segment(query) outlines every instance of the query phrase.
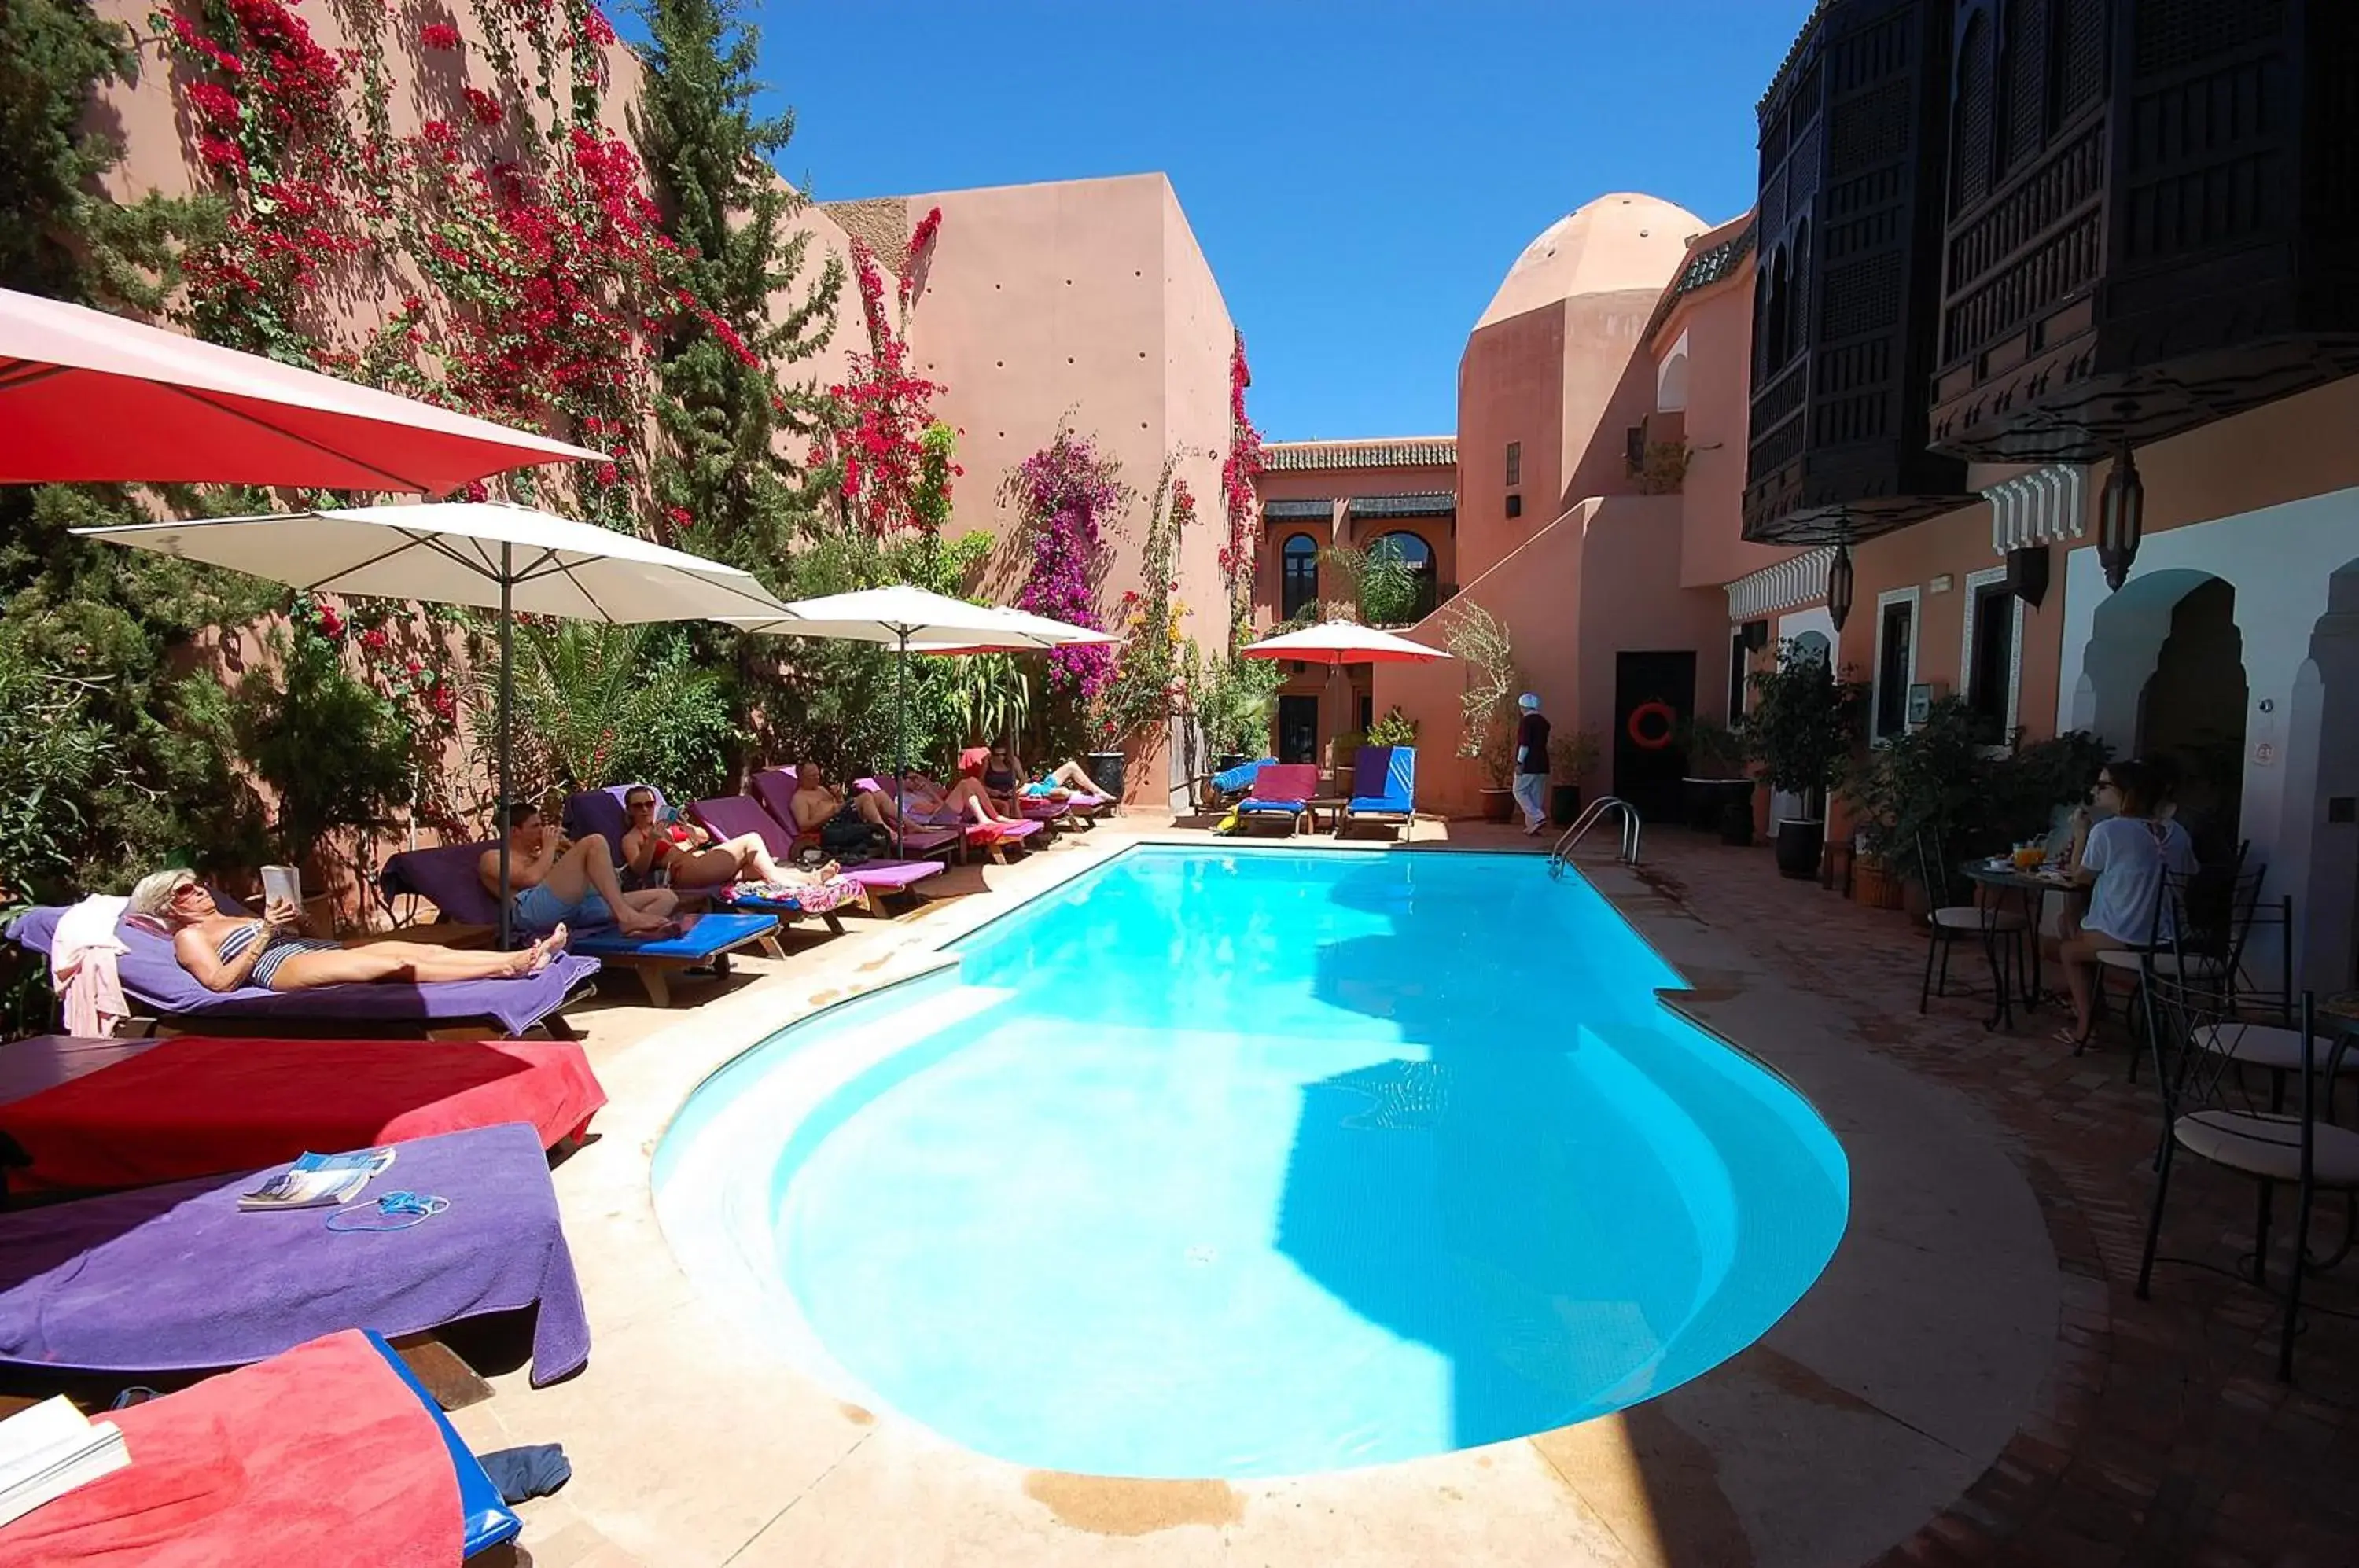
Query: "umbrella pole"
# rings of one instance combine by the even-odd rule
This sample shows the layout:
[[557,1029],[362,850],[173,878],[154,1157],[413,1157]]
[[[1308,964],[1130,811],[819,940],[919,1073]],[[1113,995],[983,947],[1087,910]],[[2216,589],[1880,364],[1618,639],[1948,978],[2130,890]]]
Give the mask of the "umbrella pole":
[[906,714],[904,692],[908,646],[908,631],[899,634],[896,681],[897,765],[892,795],[895,811],[895,851],[897,858],[906,858],[905,825],[903,821],[906,799]]
[[499,670],[495,720],[497,734],[497,776],[495,795],[498,804],[500,894],[498,920],[498,947],[505,952],[512,942],[512,893],[510,857],[514,811],[509,796],[511,768],[510,711],[512,697],[512,623],[510,611],[513,576],[512,546],[503,541],[501,548],[500,597],[498,632]]

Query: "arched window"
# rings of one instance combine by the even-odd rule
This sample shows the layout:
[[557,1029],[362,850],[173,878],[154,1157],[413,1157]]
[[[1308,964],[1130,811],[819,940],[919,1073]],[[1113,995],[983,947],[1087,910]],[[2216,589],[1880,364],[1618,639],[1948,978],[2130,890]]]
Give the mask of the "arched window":
[[1417,581],[1418,590],[1412,614],[1414,619],[1421,619],[1437,606],[1437,591],[1435,561],[1431,548],[1420,535],[1405,529],[1383,535],[1373,544],[1391,547]]
[[1288,538],[1282,548],[1282,579],[1281,618],[1290,620],[1316,603],[1319,595],[1318,543],[1310,534],[1298,533]]

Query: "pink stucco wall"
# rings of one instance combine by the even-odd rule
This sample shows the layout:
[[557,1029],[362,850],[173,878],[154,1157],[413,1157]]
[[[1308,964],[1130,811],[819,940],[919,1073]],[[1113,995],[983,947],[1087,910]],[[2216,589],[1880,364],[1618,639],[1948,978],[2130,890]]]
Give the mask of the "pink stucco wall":
[[[1690,455],[1682,486],[1680,583],[1690,587],[1723,584],[1767,567],[1797,552],[1747,542],[1742,537],[1742,502],[1749,433],[1749,385],[1754,269],[1749,256],[1729,277],[1682,299],[1654,334],[1652,357],[1659,384],[1663,366],[1675,352],[1686,353],[1684,435]],[[1726,225],[1698,241],[1698,249],[1720,244],[1735,225]]]
[[[1455,468],[1437,465],[1369,465],[1346,468],[1266,473],[1257,479],[1256,488],[1261,501],[1314,499],[1341,502],[1358,496],[1453,492],[1458,479]],[[1332,520],[1289,518],[1265,521],[1253,590],[1253,625],[1264,630],[1282,617],[1282,548],[1287,537],[1308,532],[1324,549],[1336,542]],[[1401,531],[1418,535],[1432,552],[1437,584],[1453,584],[1459,581],[1455,519],[1451,517],[1361,518],[1349,521],[1343,543],[1364,550],[1379,536]],[[1322,597],[1341,597],[1342,585],[1322,563],[1320,587]]]

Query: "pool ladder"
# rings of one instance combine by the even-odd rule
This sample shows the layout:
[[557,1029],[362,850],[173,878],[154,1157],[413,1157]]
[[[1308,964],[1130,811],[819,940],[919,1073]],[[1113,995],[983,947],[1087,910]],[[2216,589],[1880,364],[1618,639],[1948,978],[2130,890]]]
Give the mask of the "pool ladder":
[[1571,861],[1571,852],[1588,831],[1610,813],[1620,812],[1622,833],[1618,859],[1635,868],[1639,859],[1642,820],[1633,806],[1618,797],[1607,796],[1592,802],[1572,825],[1561,834],[1549,855],[1549,875],[1560,879]]

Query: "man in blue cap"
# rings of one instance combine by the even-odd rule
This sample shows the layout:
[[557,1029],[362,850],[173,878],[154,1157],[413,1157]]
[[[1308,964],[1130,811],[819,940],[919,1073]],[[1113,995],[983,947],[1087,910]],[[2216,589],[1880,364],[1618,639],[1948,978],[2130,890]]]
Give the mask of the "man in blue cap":
[[1549,748],[1550,723],[1540,712],[1541,703],[1538,695],[1527,691],[1519,698],[1520,717],[1516,736],[1516,774],[1513,795],[1525,814],[1527,836],[1538,836],[1547,825],[1547,801],[1549,769]]

